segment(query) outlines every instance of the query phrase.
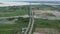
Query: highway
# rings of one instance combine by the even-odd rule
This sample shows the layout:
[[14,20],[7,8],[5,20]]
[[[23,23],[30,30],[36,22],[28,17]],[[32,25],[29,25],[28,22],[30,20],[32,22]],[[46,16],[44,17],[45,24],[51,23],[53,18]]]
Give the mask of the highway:
[[29,19],[30,17],[28,27],[25,33],[26,34],[32,34],[32,32],[34,25],[34,14],[31,8],[33,8],[31,6],[31,2],[30,5],[30,12]]

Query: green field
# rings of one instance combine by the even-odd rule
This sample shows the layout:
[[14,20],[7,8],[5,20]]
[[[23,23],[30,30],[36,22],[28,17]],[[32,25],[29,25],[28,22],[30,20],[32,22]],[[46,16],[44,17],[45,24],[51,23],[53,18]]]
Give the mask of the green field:
[[58,28],[60,24],[60,20],[54,20],[42,19],[37,19],[35,20],[36,28]]
[[18,6],[11,6],[9,7],[0,7],[0,17],[9,16],[16,16],[25,15],[29,13],[29,7],[21,6],[22,7]]
[[[22,17],[18,18],[18,20],[16,21],[16,24],[0,24],[0,34],[14,34],[14,32],[17,33],[18,29],[21,31],[21,30],[23,27],[27,27],[29,22],[29,18],[22,18]],[[11,29],[10,31],[9,29]],[[16,32],[15,31],[16,31]]]
[[55,10],[60,11],[60,6],[52,7],[54,6],[48,5],[35,5],[31,6],[35,8],[32,9],[36,8],[34,9],[46,10]]

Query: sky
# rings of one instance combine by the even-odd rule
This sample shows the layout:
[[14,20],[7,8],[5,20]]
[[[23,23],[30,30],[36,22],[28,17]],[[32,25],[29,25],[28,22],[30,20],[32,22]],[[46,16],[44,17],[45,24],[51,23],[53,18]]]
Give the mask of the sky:
[[0,0],[0,2],[6,2],[17,1],[60,1],[60,0]]

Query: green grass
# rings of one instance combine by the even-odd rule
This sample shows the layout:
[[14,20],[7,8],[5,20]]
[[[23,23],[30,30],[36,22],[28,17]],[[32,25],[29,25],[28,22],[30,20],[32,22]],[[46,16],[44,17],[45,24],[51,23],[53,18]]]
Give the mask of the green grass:
[[[28,11],[26,10],[17,10],[13,13],[11,13],[7,12],[10,14],[0,14],[0,17],[9,16],[16,16],[28,14]],[[3,11],[3,13],[4,13],[4,12]]]
[[[14,29],[16,28],[16,25],[0,25],[0,34],[13,34],[14,31],[13,30]],[[8,30],[9,29],[13,29],[12,30]],[[8,29],[6,30],[4,29]],[[2,32],[2,30],[3,30],[3,31]]]
[[13,31],[0,31],[0,34],[13,34]]
[[56,16],[50,13],[46,13],[47,16],[52,16],[56,17]]
[[0,29],[12,29],[16,27],[16,25],[14,24],[2,24],[1,26],[0,24]]
[[58,6],[54,7],[50,5],[34,5],[36,6],[31,6],[35,8],[35,9],[46,10],[53,10],[60,11],[60,6]]
[[[3,13],[1,14],[0,15],[0,17],[9,16],[15,16],[28,14],[29,10],[28,7],[22,6],[11,6],[13,7],[10,6],[8,7],[0,7],[0,13]],[[8,13],[7,14],[7,12],[8,12]]]
[[59,26],[57,25],[60,25],[60,20],[53,20],[41,19],[36,19],[35,22],[35,27],[38,28],[58,28]]
[[2,31],[0,30],[0,34],[13,34],[14,30],[16,30],[17,27],[20,31],[22,28],[23,27],[27,27],[29,22],[28,18],[18,18],[18,21],[17,19],[16,24],[0,24],[0,29],[12,29],[13,30],[3,31],[5,30]]

